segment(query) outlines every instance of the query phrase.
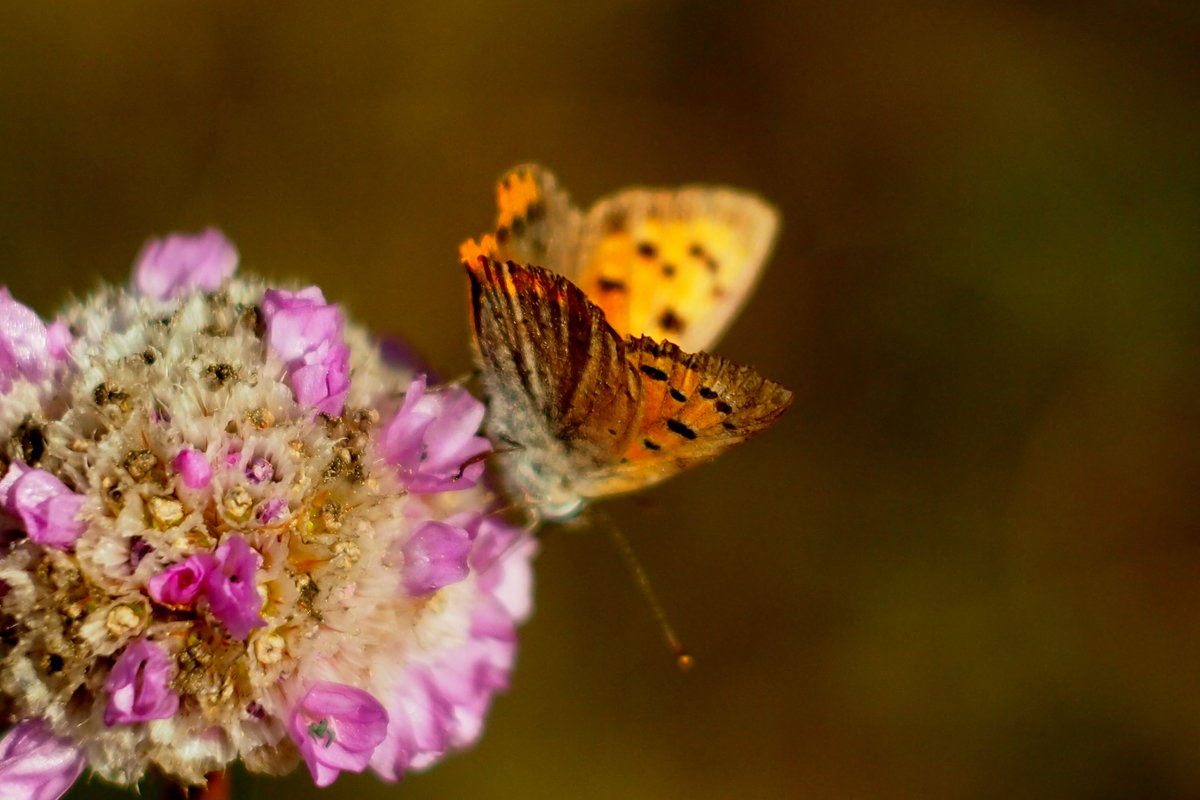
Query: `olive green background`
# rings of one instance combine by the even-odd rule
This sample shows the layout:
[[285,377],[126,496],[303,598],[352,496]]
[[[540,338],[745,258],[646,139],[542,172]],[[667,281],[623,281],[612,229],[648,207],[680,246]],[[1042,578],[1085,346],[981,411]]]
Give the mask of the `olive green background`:
[[[0,282],[43,313],[101,280],[122,281],[146,236],[219,224],[241,249],[243,270],[315,281],[371,328],[401,332],[448,377],[470,370],[464,279],[454,248],[492,222],[494,179],[526,159],[552,167],[581,203],[630,184],[726,183],[756,189],[781,207],[784,231],[758,292],[716,350],[796,389],[796,404],[774,429],[716,462],[643,495],[601,506],[634,543],[698,664],[690,674],[675,673],[644,603],[603,532],[549,534],[537,564],[537,614],[525,628],[512,690],[497,702],[480,745],[396,786],[354,775],[319,793],[302,773],[284,781],[238,778],[241,797],[572,798],[1112,798],[1200,796],[1200,405],[1197,259],[1200,249],[1200,3],[1180,2],[685,2],[183,3],[4,3],[0,24]],[[91,783],[71,795],[120,797]]]

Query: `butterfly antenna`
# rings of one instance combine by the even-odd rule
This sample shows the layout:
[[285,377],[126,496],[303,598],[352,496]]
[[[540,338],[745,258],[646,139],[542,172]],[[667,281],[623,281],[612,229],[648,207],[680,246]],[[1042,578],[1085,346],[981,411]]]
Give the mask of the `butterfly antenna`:
[[646,572],[628,540],[613,520],[605,514],[603,518],[610,538],[631,572],[637,586],[648,603],[664,637],[665,641],[675,660],[676,667],[681,671],[686,671],[694,665],[694,659],[676,634],[667,617],[665,610],[653,588]]

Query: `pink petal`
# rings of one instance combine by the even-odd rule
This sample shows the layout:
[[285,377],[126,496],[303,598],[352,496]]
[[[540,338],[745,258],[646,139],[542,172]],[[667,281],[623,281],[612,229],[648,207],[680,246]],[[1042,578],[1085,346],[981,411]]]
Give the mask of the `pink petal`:
[[236,271],[239,257],[236,248],[216,228],[209,228],[198,234],[174,234],[161,239],[152,239],[147,242],[135,262],[133,283],[139,292],[158,300],[167,300],[189,291],[215,291]]
[[169,656],[158,644],[141,638],[127,646],[115,663],[105,684],[105,690],[109,697],[104,716],[105,725],[124,724],[171,717],[179,707],[179,696],[168,687],[174,666]]
[[180,451],[172,463],[173,468],[180,473],[183,484],[189,489],[201,489],[206,487],[210,484],[212,477],[212,469],[205,455],[196,450],[188,448]]
[[11,728],[0,742],[0,797],[4,800],[56,800],[68,790],[81,773],[85,763],[83,755],[70,741],[52,735],[41,720],[26,720]]

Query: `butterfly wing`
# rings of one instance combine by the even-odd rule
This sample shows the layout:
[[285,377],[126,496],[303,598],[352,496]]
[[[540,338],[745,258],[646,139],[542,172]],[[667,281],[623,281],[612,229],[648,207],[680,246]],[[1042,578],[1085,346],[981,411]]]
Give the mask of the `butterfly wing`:
[[726,188],[695,186],[672,190],[629,189],[596,203],[583,220],[576,260],[565,273],[603,309],[610,324],[622,334],[671,340],[689,351],[706,350],[716,342],[742,306],[761,273],[778,229],[778,213],[758,196]]
[[753,194],[722,187],[693,186],[672,190],[632,188],[597,202],[584,217],[550,171],[536,165],[523,165],[510,170],[497,185],[497,226],[493,234],[466,243],[459,249],[467,261],[481,254],[497,260],[536,264],[553,270],[573,281],[603,310],[609,323],[621,334],[672,340],[689,352],[711,348],[740,309],[759,276],[777,233],[778,216],[773,207]]
[[509,261],[541,265],[565,274],[567,265],[576,262],[582,213],[571,204],[567,193],[560,189],[554,175],[544,168],[530,164],[516,167],[508,171],[496,185],[497,219],[495,233],[483,236],[478,243],[470,240],[460,247],[460,253],[465,261],[473,262],[478,255],[485,255],[501,263]]
[[625,341],[626,359],[635,367],[642,386],[642,410],[638,432],[619,459],[591,476],[587,492],[595,495],[614,494],[641,488],[708,461],[737,444],[769,427],[792,403],[793,393],[749,368],[707,353],[688,354],[670,342],[657,342],[648,337],[630,338]]
[[548,517],[567,517],[580,506],[587,477],[610,463],[628,448],[640,427],[641,384],[634,366],[625,358],[623,342],[606,322],[601,311],[567,280],[540,268],[498,262],[482,256],[466,263],[470,279],[473,322],[485,388],[489,398],[488,431],[500,444],[514,449],[504,457],[508,480]]
[[791,393],[753,371],[706,353],[687,354],[671,343],[657,343],[647,338],[622,339],[605,320],[603,312],[568,280],[545,270],[480,257],[466,264],[470,278],[474,327],[485,387],[489,397],[489,434],[513,450],[505,455],[505,475],[548,518],[562,518],[577,511],[583,500],[642,488],[711,458],[769,425],[791,402]]

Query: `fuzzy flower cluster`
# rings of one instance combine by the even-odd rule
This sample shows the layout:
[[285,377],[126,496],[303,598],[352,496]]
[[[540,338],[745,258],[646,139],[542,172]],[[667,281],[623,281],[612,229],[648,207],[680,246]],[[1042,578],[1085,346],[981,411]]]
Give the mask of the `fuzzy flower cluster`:
[[488,441],[478,433],[485,409],[460,387],[433,387],[403,364],[391,362],[314,287],[289,290],[234,276],[239,254],[217,230],[150,242],[137,258],[131,289],[104,288],[48,324],[0,288],[0,726],[0,797],[56,800],[87,767],[106,781],[130,785],[152,767],[187,785],[240,758],[249,770],[280,775],[304,761],[317,785],[327,786],[343,771],[371,770],[391,781],[477,739],[493,693],[506,685],[515,653],[515,628],[530,611],[532,541],[494,514],[495,499],[481,482]]

